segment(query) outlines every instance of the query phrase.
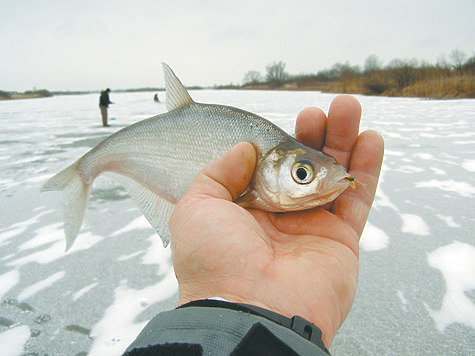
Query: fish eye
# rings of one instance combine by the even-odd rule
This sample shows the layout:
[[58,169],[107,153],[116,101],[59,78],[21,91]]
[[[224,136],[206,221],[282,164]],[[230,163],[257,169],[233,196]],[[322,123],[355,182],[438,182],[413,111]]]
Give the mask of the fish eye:
[[312,181],[314,176],[314,172],[313,165],[308,161],[299,161],[294,164],[292,168],[292,177],[294,181],[300,184],[306,184]]

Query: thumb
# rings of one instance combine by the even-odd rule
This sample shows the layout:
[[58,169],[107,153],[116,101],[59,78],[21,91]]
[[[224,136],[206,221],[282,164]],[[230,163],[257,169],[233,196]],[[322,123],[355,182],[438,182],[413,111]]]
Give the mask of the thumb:
[[211,197],[233,201],[246,189],[252,177],[256,163],[256,151],[253,145],[247,142],[243,142],[236,145],[224,155],[212,162],[198,173],[187,194],[201,194]]

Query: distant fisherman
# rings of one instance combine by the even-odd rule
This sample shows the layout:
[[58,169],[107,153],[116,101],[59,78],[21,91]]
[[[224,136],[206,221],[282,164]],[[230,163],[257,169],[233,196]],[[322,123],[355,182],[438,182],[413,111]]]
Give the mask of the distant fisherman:
[[108,87],[105,91],[101,91],[100,99],[99,102],[99,106],[101,111],[102,119],[102,123],[104,127],[105,127],[109,126],[108,121],[108,108],[109,104],[113,104],[114,103],[110,101],[109,94],[111,90]]

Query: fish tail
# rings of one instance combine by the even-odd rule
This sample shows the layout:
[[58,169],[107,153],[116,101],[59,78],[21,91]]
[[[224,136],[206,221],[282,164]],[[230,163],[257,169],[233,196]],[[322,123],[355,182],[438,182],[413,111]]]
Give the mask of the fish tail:
[[63,191],[64,195],[64,229],[66,240],[66,252],[70,249],[76,238],[82,223],[84,213],[88,198],[91,185],[84,183],[78,172],[78,166],[80,161],[78,161],[71,165],[48,180],[41,189],[42,192],[47,191]]

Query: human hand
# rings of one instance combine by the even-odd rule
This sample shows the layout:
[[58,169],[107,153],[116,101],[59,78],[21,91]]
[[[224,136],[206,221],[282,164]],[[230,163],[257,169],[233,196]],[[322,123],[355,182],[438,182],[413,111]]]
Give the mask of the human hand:
[[238,144],[226,154],[203,169],[198,175],[187,193],[176,206],[170,222],[172,256],[179,287],[179,303],[219,296],[231,302],[256,305],[290,317],[298,315],[312,322],[322,330],[324,344],[329,347],[337,331],[351,309],[356,289],[358,273],[358,243],[373,201],[383,157],[383,141],[380,135],[372,130],[358,135],[361,108],[356,99],[346,94],[335,98],[331,105],[328,116],[316,108],[305,109],[299,114],[296,124],[297,139],[306,145],[331,155],[355,177],[356,189],[347,189],[331,204],[310,210],[277,214],[242,208],[232,202],[245,190],[252,176],[256,160],[256,153],[252,145],[245,143]]

